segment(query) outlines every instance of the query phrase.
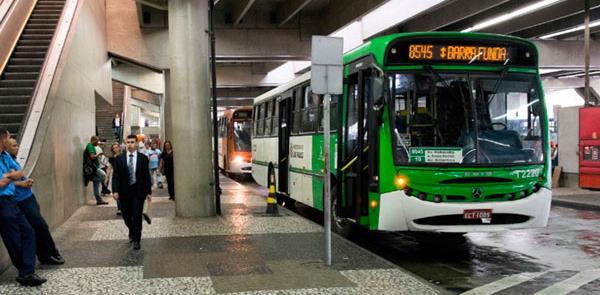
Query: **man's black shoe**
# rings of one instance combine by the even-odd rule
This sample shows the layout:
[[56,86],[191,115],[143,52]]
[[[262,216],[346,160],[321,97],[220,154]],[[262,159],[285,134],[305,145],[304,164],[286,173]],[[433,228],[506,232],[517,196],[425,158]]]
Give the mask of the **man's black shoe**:
[[23,277],[17,277],[16,280],[19,283],[24,286],[38,286],[46,282],[47,280],[38,276],[38,275],[34,273]]
[[56,256],[51,256],[45,259],[41,260],[40,261],[41,264],[50,265],[61,265],[65,263],[65,261],[63,257],[59,255],[54,255]]
[[97,205],[107,205],[108,203],[109,202],[101,201],[97,201]]
[[140,250],[141,248],[140,242],[136,241],[134,241],[133,244],[133,249],[136,250]]

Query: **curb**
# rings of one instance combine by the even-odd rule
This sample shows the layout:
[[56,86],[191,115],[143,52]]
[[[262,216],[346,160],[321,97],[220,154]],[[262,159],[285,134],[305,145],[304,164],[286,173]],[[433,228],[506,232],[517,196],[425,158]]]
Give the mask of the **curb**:
[[553,199],[551,204],[554,205],[563,207],[567,207],[576,209],[589,210],[596,210],[600,211],[600,204],[583,203],[579,202],[570,201],[564,200],[559,200]]

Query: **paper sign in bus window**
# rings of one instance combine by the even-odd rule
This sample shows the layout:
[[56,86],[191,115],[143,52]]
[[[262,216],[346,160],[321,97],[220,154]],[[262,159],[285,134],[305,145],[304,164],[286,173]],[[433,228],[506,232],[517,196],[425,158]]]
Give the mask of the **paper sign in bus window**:
[[414,148],[410,148],[410,162],[415,163],[461,163],[463,155],[462,152],[462,148],[456,147],[422,147],[416,148],[412,147]]

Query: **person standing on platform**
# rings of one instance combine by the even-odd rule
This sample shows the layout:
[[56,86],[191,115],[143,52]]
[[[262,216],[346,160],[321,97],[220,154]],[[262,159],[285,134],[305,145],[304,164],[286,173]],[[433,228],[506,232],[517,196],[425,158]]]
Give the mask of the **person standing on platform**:
[[146,150],[146,154],[149,159],[150,167],[150,171],[152,175],[153,185],[156,184],[158,188],[162,188],[162,183],[160,178],[161,178],[159,171],[159,163],[161,151],[160,150],[155,142],[152,142],[150,146],[151,147]]
[[94,164],[96,168],[92,179],[93,183],[93,190],[97,205],[104,205],[109,204],[103,200],[100,193],[100,187],[103,181],[104,181],[105,175],[104,171],[100,169],[100,165],[99,158],[103,154],[96,154],[96,147],[99,143],[99,138],[96,136],[92,136],[90,140],[86,147],[87,156],[90,160],[94,161]]
[[101,195],[103,196],[107,194],[111,194],[111,192],[108,188],[108,184],[109,180],[107,176],[108,165],[109,165],[108,159],[105,154],[103,150],[104,148],[104,143],[101,139],[96,147],[95,145],[96,153],[98,156],[99,167],[104,173],[104,179],[101,184]]
[[119,113],[115,113],[115,119],[114,117],[112,123],[114,131],[115,139],[118,142],[120,142],[121,126],[121,120],[120,115]]
[[140,243],[141,239],[143,205],[146,198],[151,202],[152,185],[148,158],[137,151],[136,135],[129,135],[126,139],[127,150],[116,159],[114,164],[112,180],[113,196],[114,200],[120,200],[122,209],[122,215],[125,223],[129,230],[129,237],[130,241],[133,245],[134,250],[139,250],[141,247]]
[[39,277],[35,272],[36,241],[35,234],[22,211],[19,208],[15,199],[15,186],[14,182],[24,176],[22,172],[18,172],[9,165],[8,155],[4,153],[6,140],[9,136],[8,130],[4,129],[0,129],[0,171],[1,175],[0,182],[0,235],[2,239],[13,265],[17,268],[18,272],[17,282],[25,286],[38,286],[46,282],[46,279]]
[[[121,147],[119,143],[113,143],[111,147],[111,157],[108,158],[109,164],[107,174],[107,179],[111,179],[113,173],[112,173],[115,162],[117,158],[121,153]],[[121,215],[121,204],[120,200],[117,200],[117,215]]]
[[160,156],[160,170],[166,178],[167,185],[169,197],[169,200],[175,200],[174,183],[174,171],[173,152],[173,148],[170,140],[165,141],[163,146],[163,150]]
[[[36,240],[36,250],[38,259],[41,264],[58,265],[64,264],[65,260],[60,254],[50,233],[49,228],[45,220],[41,214],[39,205],[35,196],[32,191],[33,179],[24,177],[19,180],[14,182],[16,191],[15,194],[15,200],[19,208],[25,216],[28,222],[35,232]],[[16,161],[18,149],[17,141],[13,138],[9,138],[5,147],[8,153],[13,161],[12,165],[18,171],[22,170],[20,166]]]

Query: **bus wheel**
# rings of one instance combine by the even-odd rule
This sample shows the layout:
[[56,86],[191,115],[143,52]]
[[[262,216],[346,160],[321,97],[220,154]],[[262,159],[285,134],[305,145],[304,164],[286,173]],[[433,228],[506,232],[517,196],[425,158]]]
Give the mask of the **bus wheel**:
[[336,187],[334,186],[331,190],[331,229],[340,236],[347,237],[351,234],[354,228],[354,223],[345,218],[339,217],[337,213],[337,208],[338,196]]

